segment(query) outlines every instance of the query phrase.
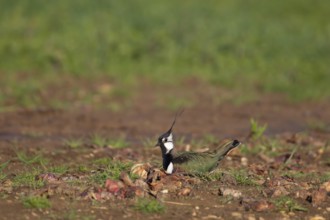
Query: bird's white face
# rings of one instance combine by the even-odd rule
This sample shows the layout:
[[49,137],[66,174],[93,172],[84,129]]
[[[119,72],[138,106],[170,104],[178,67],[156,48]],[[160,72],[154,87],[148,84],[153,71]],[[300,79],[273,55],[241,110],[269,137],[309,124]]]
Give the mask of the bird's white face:
[[165,136],[162,140],[163,143],[166,149],[166,154],[168,154],[174,147],[173,141],[173,137],[172,132],[166,139]]

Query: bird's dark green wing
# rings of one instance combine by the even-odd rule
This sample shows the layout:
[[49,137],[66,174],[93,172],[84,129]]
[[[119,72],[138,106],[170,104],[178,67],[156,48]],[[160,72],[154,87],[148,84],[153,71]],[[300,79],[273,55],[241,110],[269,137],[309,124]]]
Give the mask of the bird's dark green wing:
[[208,154],[203,153],[191,152],[183,152],[174,156],[173,161],[173,163],[177,164],[181,164],[196,160],[198,160],[207,157]]

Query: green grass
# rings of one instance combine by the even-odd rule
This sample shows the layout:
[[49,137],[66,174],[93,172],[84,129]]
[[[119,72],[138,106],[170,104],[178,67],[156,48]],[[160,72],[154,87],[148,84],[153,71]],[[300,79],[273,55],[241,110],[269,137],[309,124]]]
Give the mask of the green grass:
[[132,165],[132,163],[112,160],[108,158],[102,158],[95,161],[95,166],[96,164],[99,168],[97,172],[90,176],[90,181],[94,183],[102,185],[103,184],[104,184],[107,179],[111,179],[118,180],[120,176],[121,172],[126,171],[124,172],[129,172],[130,169]]
[[64,141],[64,144],[69,147],[74,149],[82,147],[84,145],[84,141],[83,140],[78,138],[79,139],[68,139]]
[[30,196],[22,199],[22,200],[24,207],[29,208],[36,208],[40,209],[49,208],[51,207],[51,204],[47,198],[38,196]]
[[116,149],[124,148],[128,146],[128,142],[126,140],[124,136],[121,136],[117,138],[111,138],[113,139],[106,138],[98,134],[93,134],[90,140],[93,146],[98,147],[108,147]]
[[0,165],[0,172],[1,172],[7,167],[10,162],[10,160],[1,164]]
[[215,170],[209,173],[199,173],[193,174],[202,180],[207,181],[216,181],[221,180],[222,176],[223,176],[223,172],[219,170]]
[[91,135],[91,136],[90,140],[93,146],[98,147],[105,147],[109,145],[107,144],[109,144],[107,139],[104,137],[98,134],[95,134]]
[[242,185],[250,186],[254,186],[258,185],[256,183],[251,176],[249,176],[246,170],[231,170],[230,172],[231,174],[235,179],[237,183],[237,184]]
[[[202,2],[197,0],[181,1],[168,0],[163,2],[142,0],[134,1],[71,1],[61,0],[49,2],[38,0],[25,1],[18,0],[14,3],[7,1],[0,1],[0,8],[4,11],[0,15],[1,38],[0,43],[0,106],[9,108],[22,107],[35,107],[45,103],[57,107],[70,106],[72,99],[86,100],[87,104],[99,100],[101,104],[103,96],[116,96],[126,100],[129,96],[127,88],[134,89],[140,78],[146,78],[156,84],[178,84],[181,79],[192,75],[207,82],[238,92],[238,99],[245,99],[266,92],[277,92],[288,94],[293,100],[312,99],[322,99],[330,96],[330,63],[329,22],[327,18],[330,7],[330,1],[318,0],[312,2],[296,0],[282,1],[231,0]],[[74,82],[81,79],[87,80],[92,87],[88,91],[75,84],[64,89],[62,78],[70,78]],[[114,83],[114,89],[97,90],[91,83],[105,78]],[[172,109],[180,105],[191,105],[195,103],[186,100],[175,99],[167,106]],[[55,95],[52,88],[60,88]],[[118,110],[118,105],[109,104],[114,108]],[[48,98],[47,94],[53,94],[52,99]]]
[[1,171],[0,172],[0,182],[6,178],[8,176],[6,174]]
[[272,138],[263,139],[253,143],[242,144],[239,149],[241,153],[248,156],[260,154],[261,153],[268,156],[269,157],[275,157],[281,154],[282,153],[292,149],[292,145],[284,145],[277,140]]
[[319,177],[320,182],[323,183],[329,181],[330,181],[330,172],[326,172],[322,173]]
[[51,167],[48,169],[48,172],[59,174],[63,174],[67,172],[68,172],[69,168],[67,165],[61,165],[57,166]]
[[44,158],[41,154],[35,155],[27,155],[26,153],[22,152],[16,152],[17,158],[23,163],[27,165],[38,164],[42,166],[43,168],[48,162],[48,160]]
[[164,205],[163,205],[156,200],[155,199],[151,199],[141,198],[140,200],[139,198],[135,204],[135,209],[144,213],[150,213],[148,214],[157,213],[162,213],[166,210],[165,209]]
[[76,171],[81,172],[86,172],[90,171],[90,168],[88,166],[84,165],[78,165],[78,168],[77,166]]
[[30,171],[25,171],[18,174],[13,178],[13,186],[16,187],[29,187],[35,189],[43,187],[45,184],[43,180],[38,180],[37,181],[36,176],[40,174],[42,172],[38,169],[34,169]]
[[274,203],[277,208],[281,210],[290,211],[288,212],[295,211],[302,211],[306,212],[309,210],[298,203],[298,202],[291,198],[287,196],[283,196],[279,198],[275,200],[274,199]]
[[111,148],[118,149],[124,148],[128,146],[129,145],[124,136],[119,136],[121,137],[109,139],[108,142],[108,143]]
[[146,148],[151,148],[155,147],[156,141],[157,141],[157,137],[150,138],[149,137],[141,139],[142,146]]
[[318,173],[314,172],[308,173],[296,171],[287,171],[283,173],[282,176],[287,176],[294,179],[301,181],[314,182],[321,184],[325,182],[330,181],[330,172],[324,172]]
[[262,137],[267,128],[267,124],[261,125],[254,119],[252,117],[250,120],[250,135],[254,140],[258,139]]
[[92,215],[91,215],[84,213],[83,214],[75,209],[70,207],[69,210],[63,212],[59,214],[53,214],[55,213],[50,214],[51,218],[49,219],[57,219],[74,220],[78,219],[85,220],[93,220],[97,219],[96,216]]
[[326,122],[320,120],[314,119],[313,120],[309,120],[307,121],[307,125],[310,130],[312,130],[320,132],[329,132],[330,130],[330,124],[329,124]]

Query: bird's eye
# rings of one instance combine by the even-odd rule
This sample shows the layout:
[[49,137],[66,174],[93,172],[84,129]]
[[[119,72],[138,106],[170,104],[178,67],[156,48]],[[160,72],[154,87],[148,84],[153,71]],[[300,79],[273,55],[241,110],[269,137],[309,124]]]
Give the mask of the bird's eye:
[[167,142],[167,138],[163,138],[163,142]]

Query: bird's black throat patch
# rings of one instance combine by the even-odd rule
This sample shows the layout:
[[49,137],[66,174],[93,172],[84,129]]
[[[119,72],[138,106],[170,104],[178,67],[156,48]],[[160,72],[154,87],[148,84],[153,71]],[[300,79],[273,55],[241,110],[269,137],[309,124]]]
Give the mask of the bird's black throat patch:
[[164,153],[162,154],[163,160],[163,168],[166,170],[167,169],[169,165],[173,160],[172,149],[170,152],[166,154]]

